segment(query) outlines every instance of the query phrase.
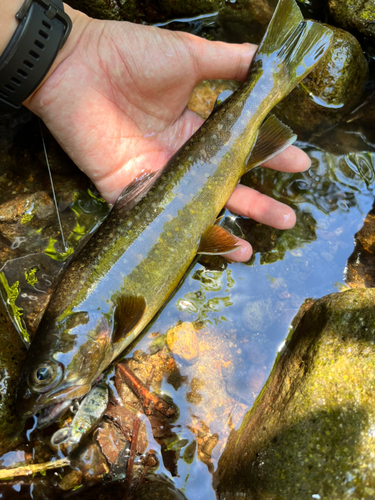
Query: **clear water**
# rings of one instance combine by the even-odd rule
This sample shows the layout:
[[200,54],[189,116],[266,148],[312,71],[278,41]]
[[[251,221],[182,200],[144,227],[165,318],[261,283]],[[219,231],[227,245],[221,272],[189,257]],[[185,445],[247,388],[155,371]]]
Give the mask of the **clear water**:
[[[180,418],[172,425],[177,440],[171,447],[181,452],[176,460],[178,475],[173,477],[174,485],[190,500],[215,500],[211,473],[215,468],[231,428],[238,428],[245,413],[250,408],[270,373],[276,355],[288,333],[291,321],[306,298],[318,298],[347,288],[344,275],[347,261],[354,248],[354,237],[374,203],[375,147],[374,134],[355,122],[330,131],[310,143],[298,143],[312,158],[312,167],[308,172],[292,175],[259,168],[245,176],[245,183],[292,206],[297,212],[297,225],[289,231],[277,231],[227,213],[224,223],[243,235],[253,244],[254,256],[248,264],[228,263],[222,258],[211,260],[208,268],[197,262],[175,295],[168,303],[149,331],[128,355],[140,350],[153,353],[156,338],[160,338],[177,322],[195,322],[201,350],[198,358],[189,363],[176,357],[176,363],[184,380],[177,390],[164,379],[161,390],[172,397],[180,412]],[[62,494],[56,485],[60,477],[53,472],[48,472],[45,478],[28,479],[0,487],[0,498],[62,498]],[[190,461],[185,452],[206,425],[205,436],[217,435],[218,441],[212,452],[209,466],[197,458],[197,452]],[[171,28],[185,29],[214,39],[215,15],[201,18],[174,23]],[[159,454],[160,465],[157,473],[172,477],[160,454],[160,446],[149,432],[149,447]],[[4,467],[23,458],[21,451],[16,458],[11,452],[0,459]],[[88,205],[86,212],[105,213]],[[9,195],[3,195],[1,202],[8,201]],[[33,443],[33,434],[28,431],[27,436]],[[192,398],[195,384],[198,397]],[[87,224],[84,234],[94,225]],[[107,485],[109,495],[113,486]]]

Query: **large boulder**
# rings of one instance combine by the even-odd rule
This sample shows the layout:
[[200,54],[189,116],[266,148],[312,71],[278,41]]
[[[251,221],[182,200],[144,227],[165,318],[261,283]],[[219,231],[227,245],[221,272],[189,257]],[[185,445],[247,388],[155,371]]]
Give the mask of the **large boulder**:
[[308,134],[320,130],[326,130],[336,124],[357,105],[362,95],[368,74],[368,67],[366,59],[358,42],[351,34],[343,30],[329,26],[334,31],[333,41],[329,50],[311,73],[274,109],[280,119],[288,123],[296,133]]
[[375,448],[375,387],[375,289],[358,289],[330,295],[315,302],[302,316],[278,358],[267,383],[252,408],[246,415],[238,431],[232,431],[213,478],[220,499],[303,500],[309,498],[337,500],[346,498],[369,500],[375,498],[375,476],[373,471]]
[[339,26],[360,36],[361,40],[373,55],[375,55],[375,4],[373,0],[328,0],[329,11],[335,23]]

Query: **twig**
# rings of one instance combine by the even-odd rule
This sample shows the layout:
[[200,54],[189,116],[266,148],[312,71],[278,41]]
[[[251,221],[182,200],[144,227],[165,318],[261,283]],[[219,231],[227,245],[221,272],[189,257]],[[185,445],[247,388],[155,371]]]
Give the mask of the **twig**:
[[125,500],[127,500],[129,495],[132,477],[133,468],[136,452],[137,443],[139,431],[141,420],[138,414],[134,421],[131,443],[130,453],[127,467],[126,476],[126,481],[125,479],[126,487]]
[[126,383],[135,393],[139,397],[144,408],[146,414],[150,414],[153,407],[158,411],[165,416],[169,417],[174,417],[176,413],[176,409],[172,406],[168,405],[163,399],[151,393],[142,382],[134,373],[129,367],[124,364],[118,364],[117,367],[120,371],[123,378]]
[[58,460],[45,463],[34,464],[30,464],[14,468],[4,469],[0,469],[0,480],[6,480],[11,479],[17,476],[22,476],[29,475],[44,471],[50,469],[54,469],[59,468],[70,465],[70,461],[68,458],[58,459]]

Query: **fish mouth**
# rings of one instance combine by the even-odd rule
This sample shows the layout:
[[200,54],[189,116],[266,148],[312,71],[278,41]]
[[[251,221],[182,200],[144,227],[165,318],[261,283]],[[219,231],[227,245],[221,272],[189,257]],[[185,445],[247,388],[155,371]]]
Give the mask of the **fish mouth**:
[[38,429],[42,429],[48,426],[63,416],[70,406],[73,400],[69,399],[43,408],[37,416],[37,424],[36,426]]
[[81,398],[89,392],[91,388],[91,384],[86,384],[67,387],[56,388],[55,392],[42,394],[38,393],[32,393],[29,389],[24,393],[24,397],[18,400],[18,409],[19,415],[25,418],[38,414],[37,428],[43,428],[51,424],[63,415],[72,403],[73,400]]

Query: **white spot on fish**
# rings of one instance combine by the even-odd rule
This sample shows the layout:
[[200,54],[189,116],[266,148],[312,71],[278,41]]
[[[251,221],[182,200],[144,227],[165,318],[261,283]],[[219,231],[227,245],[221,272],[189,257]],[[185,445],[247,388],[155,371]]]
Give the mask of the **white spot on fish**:
[[227,115],[229,120],[232,120],[234,118],[233,114],[229,114]]
[[221,125],[220,123],[217,127],[218,130],[220,131],[223,127],[222,123]]

